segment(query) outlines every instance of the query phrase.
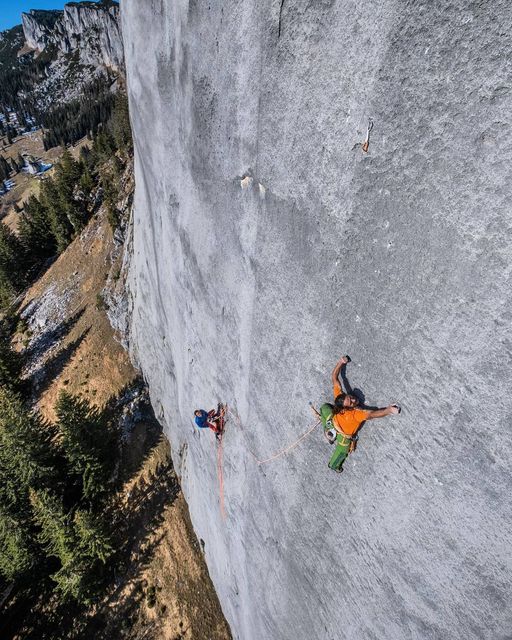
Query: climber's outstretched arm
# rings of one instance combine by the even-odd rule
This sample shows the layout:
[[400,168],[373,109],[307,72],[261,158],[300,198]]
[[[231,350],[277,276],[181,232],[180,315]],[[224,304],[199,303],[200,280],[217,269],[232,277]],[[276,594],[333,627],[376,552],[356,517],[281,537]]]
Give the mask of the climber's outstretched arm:
[[398,405],[391,405],[385,408],[374,410],[369,410],[367,420],[378,418],[385,417],[389,415],[394,415],[399,414],[401,410]]
[[335,367],[332,372],[332,382],[333,386],[337,384],[339,385],[343,392],[343,387],[339,376],[342,368],[351,360],[348,356],[343,356],[337,363]]

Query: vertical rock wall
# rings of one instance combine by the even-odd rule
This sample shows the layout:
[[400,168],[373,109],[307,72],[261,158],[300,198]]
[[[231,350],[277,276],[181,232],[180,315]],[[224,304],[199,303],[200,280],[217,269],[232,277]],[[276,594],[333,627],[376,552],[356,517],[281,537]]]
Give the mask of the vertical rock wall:
[[[511,213],[512,156],[511,111],[512,8],[505,0],[492,3],[315,0],[244,2],[152,1],[122,0],[122,21],[136,156],[136,184],[130,288],[132,299],[132,347],[150,385],[154,407],[166,426],[198,536],[204,539],[208,566],[236,639],[504,639],[510,632],[511,523],[509,456],[511,441]],[[297,439],[313,423],[308,403],[330,399],[330,372],[339,354],[352,355],[348,378],[372,406],[401,401],[402,416],[366,424],[341,477],[326,469],[331,450],[318,430],[283,457],[259,466],[253,458],[265,459]],[[223,444],[223,519],[218,459],[213,435],[193,429],[193,408],[209,408],[222,399],[232,408]],[[360,149],[369,115],[375,124],[367,156]]]

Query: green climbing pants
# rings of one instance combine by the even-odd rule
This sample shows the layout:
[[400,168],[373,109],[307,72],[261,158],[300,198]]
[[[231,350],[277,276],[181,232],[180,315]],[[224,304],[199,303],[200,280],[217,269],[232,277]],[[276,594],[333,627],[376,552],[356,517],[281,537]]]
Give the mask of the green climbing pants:
[[336,444],[335,449],[328,464],[329,468],[330,468],[336,471],[340,471],[342,467],[344,461],[348,455],[350,449],[351,439],[346,437],[343,435],[338,433],[336,437]]
[[[336,471],[340,471],[345,459],[349,454],[351,439],[337,432],[336,439],[336,446],[328,465],[332,469]],[[324,432],[332,428],[333,428],[332,419],[334,407],[330,404],[326,403],[320,407],[320,416]]]

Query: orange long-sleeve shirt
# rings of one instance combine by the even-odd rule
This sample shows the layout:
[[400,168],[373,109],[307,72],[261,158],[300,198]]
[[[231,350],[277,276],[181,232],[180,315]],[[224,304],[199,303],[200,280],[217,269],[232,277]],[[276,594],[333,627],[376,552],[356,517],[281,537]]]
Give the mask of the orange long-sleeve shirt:
[[[353,436],[358,430],[362,423],[367,420],[370,412],[366,410],[356,408],[352,409],[347,408],[343,413],[335,414],[332,420],[336,430],[349,436]],[[342,391],[341,385],[339,383],[335,383],[333,390],[335,399]]]

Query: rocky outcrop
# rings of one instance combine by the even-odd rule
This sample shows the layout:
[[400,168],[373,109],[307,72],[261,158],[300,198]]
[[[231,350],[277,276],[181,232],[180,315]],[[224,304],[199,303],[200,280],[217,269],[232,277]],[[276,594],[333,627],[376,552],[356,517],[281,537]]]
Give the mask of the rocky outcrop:
[[22,15],[24,33],[27,45],[38,51],[44,51],[47,47],[52,45],[66,55],[78,50],[81,63],[85,65],[102,65],[115,71],[121,70],[123,66],[123,48],[119,20],[119,7],[117,3],[98,4],[89,2],[67,4],[62,11],[32,11]]
[[54,41],[55,37],[55,26],[62,15],[62,11],[54,10],[33,10],[28,13],[22,13],[22,23],[26,45],[34,50],[43,51],[47,45]]
[[[506,0],[478,3],[326,0],[190,2],[122,0],[122,22],[136,159],[132,262],[129,281],[133,303],[131,344],[149,384],[154,407],[164,420],[198,537],[205,541],[205,556],[224,611],[238,640],[477,640],[509,637],[512,628],[511,589],[511,364],[512,128],[512,85],[506,62],[512,58],[512,4]],[[331,399],[330,373],[339,355],[352,355],[347,378],[365,394],[368,406],[401,401],[402,416],[368,422],[341,476],[326,468],[332,450],[317,429],[278,459],[271,456],[295,443],[315,422],[307,403]],[[211,433],[195,430],[191,414],[196,407],[211,408],[220,399],[231,406],[220,453]],[[370,115],[375,123],[367,155],[361,149]]]
[[115,338],[129,351],[130,327],[130,306],[127,292],[126,283],[130,261],[133,249],[133,229],[131,216],[133,199],[133,164],[130,162],[120,182],[120,197],[117,203],[117,210],[120,216],[120,221],[114,232],[114,246],[111,259],[112,266],[102,293],[108,317],[111,325],[115,331]]

